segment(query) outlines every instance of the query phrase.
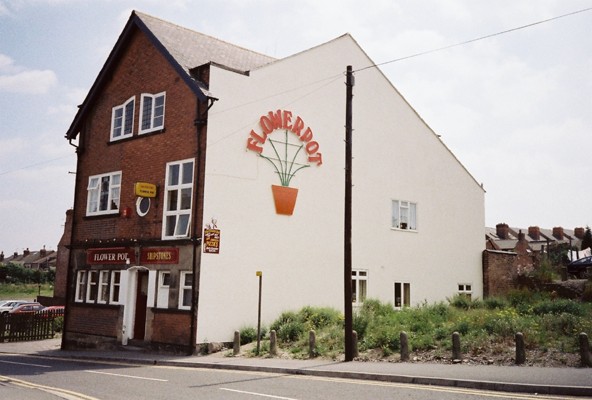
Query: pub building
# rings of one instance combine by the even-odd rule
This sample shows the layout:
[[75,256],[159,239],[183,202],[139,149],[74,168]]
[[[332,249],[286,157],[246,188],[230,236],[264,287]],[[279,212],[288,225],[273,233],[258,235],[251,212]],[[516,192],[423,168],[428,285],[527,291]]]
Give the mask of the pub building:
[[161,20],[134,10],[65,135],[77,154],[77,170],[69,249],[67,309],[62,348],[107,348],[132,344],[191,353],[203,342],[231,342],[235,330],[257,326],[260,281],[263,325],[267,326],[283,312],[309,305],[344,309],[345,150],[346,68],[351,65],[354,71],[353,96],[352,277],[352,307],[357,308],[369,297],[392,303],[397,308],[444,300],[460,291],[475,298],[483,296],[481,259],[484,218],[484,190],[348,33],[281,60]]

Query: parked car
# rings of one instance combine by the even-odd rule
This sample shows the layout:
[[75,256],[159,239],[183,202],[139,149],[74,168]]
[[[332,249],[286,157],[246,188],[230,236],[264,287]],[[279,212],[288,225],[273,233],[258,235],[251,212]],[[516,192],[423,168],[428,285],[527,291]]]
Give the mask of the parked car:
[[9,314],[13,314],[34,313],[44,309],[45,307],[39,303],[37,302],[26,302],[28,303],[23,303],[17,306],[11,310],[10,309]]
[[588,277],[588,269],[592,267],[592,256],[588,256],[571,262],[567,265],[567,270],[568,274],[573,275],[580,279],[584,279],[584,278]]
[[3,300],[0,304],[0,314],[6,314],[10,311],[15,307],[19,305],[24,303],[28,303],[28,301],[24,300]]
[[63,316],[65,311],[65,306],[61,305],[63,306],[50,306],[46,307],[41,310],[38,311],[39,314],[42,314],[46,316],[51,312],[54,316]]

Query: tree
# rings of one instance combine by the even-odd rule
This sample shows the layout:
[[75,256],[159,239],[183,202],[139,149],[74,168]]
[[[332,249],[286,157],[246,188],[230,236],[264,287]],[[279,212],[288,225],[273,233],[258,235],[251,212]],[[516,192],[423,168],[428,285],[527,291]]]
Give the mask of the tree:
[[587,248],[592,248],[592,233],[591,228],[587,225],[586,230],[584,236],[581,243],[581,250],[585,250]]

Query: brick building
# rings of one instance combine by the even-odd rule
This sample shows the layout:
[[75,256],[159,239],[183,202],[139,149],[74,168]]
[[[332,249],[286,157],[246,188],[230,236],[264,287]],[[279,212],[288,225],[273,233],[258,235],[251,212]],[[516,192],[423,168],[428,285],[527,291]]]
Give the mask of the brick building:
[[[109,346],[137,341],[161,347],[192,351],[199,342],[232,340],[233,330],[256,325],[258,294],[256,271],[262,271],[264,282],[262,319],[268,325],[283,311],[309,305],[342,308],[344,295],[344,130],[345,106],[344,71],[347,65],[370,66],[372,62],[349,34],[280,61],[134,11],[65,136],[77,151],[78,158],[68,271],[68,300],[63,347]],[[402,307],[443,299],[460,291],[482,297],[481,253],[483,249],[484,191],[440,139],[417,114],[376,67],[356,73],[352,254],[352,304],[359,307],[368,296]],[[466,237],[463,252],[457,251],[457,237]],[[427,252],[425,243],[435,243]],[[290,196],[291,206],[282,204]]]

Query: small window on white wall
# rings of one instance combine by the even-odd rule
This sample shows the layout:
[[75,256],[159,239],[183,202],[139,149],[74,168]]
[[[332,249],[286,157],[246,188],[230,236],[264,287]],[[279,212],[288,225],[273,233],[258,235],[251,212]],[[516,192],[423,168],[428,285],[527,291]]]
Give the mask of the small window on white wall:
[[168,271],[160,271],[158,279],[157,304],[157,308],[168,308],[168,302],[170,289],[171,279],[171,273]]
[[392,200],[392,228],[404,230],[417,230],[417,204],[408,201]]
[[395,308],[399,309],[403,307],[409,307],[411,303],[410,300],[410,283],[395,282],[394,287],[394,291],[395,299],[394,304]]
[[472,284],[462,283],[464,284],[458,284],[458,293],[459,295],[467,297],[469,299],[471,299],[472,295]]
[[361,306],[366,298],[367,294],[367,290],[368,270],[352,270],[352,302],[354,306]]

